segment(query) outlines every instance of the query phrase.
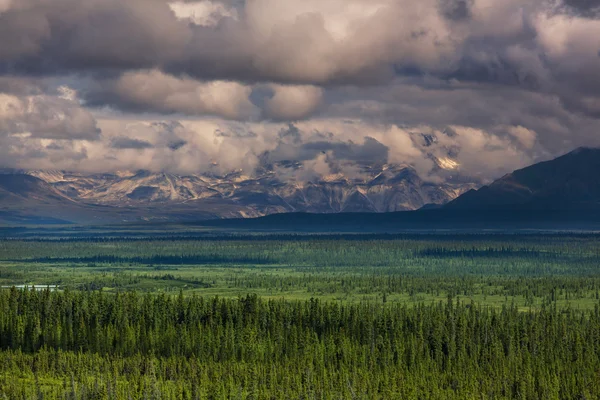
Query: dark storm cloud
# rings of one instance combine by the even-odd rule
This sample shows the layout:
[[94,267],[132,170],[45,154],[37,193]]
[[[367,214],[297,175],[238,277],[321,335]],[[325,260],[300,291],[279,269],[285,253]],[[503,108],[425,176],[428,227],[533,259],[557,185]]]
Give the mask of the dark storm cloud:
[[[501,84],[514,81],[510,76],[522,74],[523,67],[510,56],[515,45],[546,63],[551,72],[560,72],[561,59],[541,59],[544,51],[534,39],[547,27],[534,26],[539,14],[561,13],[561,8],[553,8],[544,0],[507,1],[490,3],[480,0],[425,0],[421,2],[351,0],[349,6],[365,9],[361,18],[348,14],[343,6],[334,14],[331,7],[337,0],[310,3],[308,8],[292,0],[259,0],[247,3],[223,2],[224,6],[240,10],[238,18],[226,15],[207,25],[196,24],[187,19],[178,19],[165,0],[131,0],[126,2],[115,0],[20,0],[0,14],[0,71],[39,74],[90,73],[144,70],[156,68],[179,75],[186,74],[202,80],[219,79],[250,82],[271,81],[330,85],[342,83],[366,84],[392,78],[394,69],[403,73],[415,70],[427,75],[450,76],[468,80],[495,79]],[[133,97],[130,92],[144,80],[150,84],[157,80],[156,76],[134,76],[129,89],[98,91],[87,98],[91,105],[111,104],[129,111],[177,112],[185,103],[168,103],[173,96],[163,89],[156,102],[138,92]],[[564,7],[587,15],[598,9],[598,1],[566,0]],[[515,81],[526,84],[539,78],[532,73]],[[188,112],[206,112],[209,106]],[[189,81],[176,90],[183,93]],[[346,25],[353,28],[337,29]]]
[[535,70],[529,69],[525,66],[520,65],[514,62],[504,55],[500,54],[493,54],[484,55],[480,53],[473,57],[466,55],[457,65],[456,69],[447,74],[442,74],[440,78],[448,80],[458,80],[464,82],[486,83],[507,86],[513,86],[528,90],[536,90],[541,88],[543,77],[538,74]]
[[301,133],[297,126],[291,123],[285,128],[280,130],[278,134],[279,139],[283,142],[294,143],[300,143],[302,139]]
[[471,7],[473,6],[474,0],[440,0],[440,7],[442,12],[444,16],[452,20],[458,21],[467,19],[471,17]]
[[389,148],[378,141],[370,137],[364,137],[364,143],[360,144],[352,142],[308,141],[304,143],[294,142],[294,144],[284,142],[280,142],[276,148],[267,155],[270,162],[287,161],[301,161],[314,160],[321,154],[330,154],[333,160],[363,162],[371,162],[384,163],[388,161]]
[[180,149],[185,146],[188,142],[184,140],[175,140],[168,143],[167,142],[167,146],[170,150],[175,151],[179,150]]
[[256,138],[258,135],[254,132],[250,130],[242,129],[234,127],[227,130],[219,129],[215,130],[214,135],[215,137],[230,138],[236,138],[240,139],[247,138]]
[[189,38],[189,31],[184,24],[177,20],[166,3],[159,0],[132,0],[125,2],[114,0],[59,0],[53,1],[31,0],[19,0],[12,8],[0,14],[0,58],[4,70],[23,70],[41,74],[48,73],[59,73],[66,70],[76,71],[94,69],[126,69],[157,65],[178,56],[182,46]]
[[[451,43],[428,34],[415,37],[414,32],[429,32],[434,28],[414,17],[419,11],[405,6],[391,7],[388,13],[377,13],[361,22],[360,32],[351,32],[346,40],[340,42],[326,24],[328,18],[357,18],[352,16],[326,14],[329,8],[317,6],[314,10],[297,9],[292,1],[288,5],[292,13],[286,13],[277,0],[262,0],[244,4],[239,19],[225,16],[209,26],[191,23],[186,19],[177,19],[167,2],[160,0],[132,0],[125,2],[117,0],[21,0],[0,14],[0,71],[43,75],[70,72],[124,70],[159,67],[167,71],[189,74],[202,79],[231,79],[239,81],[276,81],[296,83],[379,80],[383,71],[390,71],[390,63],[399,58],[418,63],[437,57],[438,48]],[[370,4],[361,0],[352,0],[353,5],[368,8]],[[393,44],[396,54],[388,53]],[[393,26],[386,23],[394,21],[399,22]]]
[[61,145],[54,142],[46,146],[46,149],[51,150],[64,150],[64,146]]
[[150,142],[142,140],[125,137],[116,137],[111,140],[111,147],[115,149],[139,149],[139,150],[152,148],[154,147]]
[[303,147],[304,151],[309,152],[316,152],[326,153],[331,151],[334,157],[339,160],[355,161],[360,162],[373,162],[384,163],[388,161],[389,148],[373,138],[365,136],[363,144],[358,144],[351,142],[347,143],[317,142],[306,143]]
[[43,94],[48,89],[42,84],[32,79],[15,76],[0,76],[0,93],[11,94],[21,96],[26,96]]
[[567,9],[567,11],[579,15],[587,17],[596,18],[600,17],[600,0],[564,0],[563,4]]

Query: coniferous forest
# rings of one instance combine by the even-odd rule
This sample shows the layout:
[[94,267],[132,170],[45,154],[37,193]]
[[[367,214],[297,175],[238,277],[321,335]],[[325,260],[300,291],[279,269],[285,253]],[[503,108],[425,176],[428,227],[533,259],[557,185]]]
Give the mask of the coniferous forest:
[[600,397],[600,238],[593,235],[509,235],[435,236],[417,235],[371,238],[367,236],[214,238],[207,240],[6,239],[0,243],[0,389],[0,399],[21,399],[591,399]]

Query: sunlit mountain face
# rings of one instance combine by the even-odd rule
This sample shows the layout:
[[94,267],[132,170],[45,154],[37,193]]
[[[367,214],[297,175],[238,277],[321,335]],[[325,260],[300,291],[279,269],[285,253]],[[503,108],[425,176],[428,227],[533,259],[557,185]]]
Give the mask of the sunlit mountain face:
[[77,202],[120,207],[158,206],[162,204],[174,204],[191,209],[211,204],[215,214],[221,216],[231,216],[231,208],[223,208],[223,212],[219,212],[218,204],[227,204],[238,209],[237,216],[258,216],[276,212],[292,212],[299,211],[324,213],[365,211],[370,212],[381,212],[415,210],[427,204],[444,204],[477,185],[461,176],[444,182],[428,182],[419,177],[415,169],[408,165],[355,163],[345,165],[345,171],[352,171],[352,176],[340,171],[321,176],[305,177],[301,162],[280,162],[262,166],[249,176],[237,170],[226,174],[209,173],[184,175],[167,173],[155,173],[148,171],[122,172],[111,174],[91,174],[46,170],[25,171],[27,175],[36,177],[64,196]]

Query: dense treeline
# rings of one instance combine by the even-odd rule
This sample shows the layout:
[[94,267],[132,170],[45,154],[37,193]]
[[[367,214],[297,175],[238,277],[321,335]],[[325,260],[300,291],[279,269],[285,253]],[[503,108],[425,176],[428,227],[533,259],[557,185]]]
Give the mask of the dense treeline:
[[273,233],[268,231],[252,233],[247,232],[217,233],[210,231],[199,232],[173,231],[158,230],[154,231],[106,231],[94,232],[84,229],[79,232],[61,229],[44,231],[39,229],[30,231],[26,228],[0,228],[0,238],[5,241],[22,241],[39,243],[50,242],[60,242],[64,243],[79,242],[107,243],[149,241],[241,241],[296,241],[303,240],[324,241],[369,241],[373,240],[380,241],[456,241],[473,243],[494,241],[499,242],[511,241],[521,243],[536,242],[543,238],[553,241],[598,239],[598,234],[581,232],[539,233],[518,232],[514,233],[435,233],[431,232],[413,233],[317,233],[313,232],[301,233]]
[[[146,264],[190,265],[215,264],[270,264],[275,261],[265,256],[229,256],[222,254],[208,254],[204,255],[156,255],[148,257],[139,256],[129,257],[122,257],[111,255],[98,255],[87,257],[44,257],[29,259],[28,262],[39,263],[96,263],[123,264],[127,263]],[[6,260],[9,261],[19,261],[17,260]]]
[[64,257],[65,254],[82,256],[105,255],[126,257],[139,254],[139,249],[150,250],[146,255],[174,255],[220,253],[224,250],[232,251],[236,254],[247,253],[253,254],[270,253],[282,257],[286,255],[273,249],[285,249],[289,252],[303,253],[310,249],[319,252],[323,251],[338,252],[342,249],[369,249],[375,247],[387,253],[392,249],[402,253],[417,255],[423,253],[439,251],[482,250],[491,251],[495,250],[507,252],[518,250],[560,254],[593,255],[600,255],[600,235],[574,235],[562,234],[560,235],[371,235],[264,235],[185,238],[173,236],[157,238],[126,239],[116,238],[82,238],[77,240],[54,238],[46,240],[0,240],[2,259],[53,257]]
[[422,399],[485,398],[560,399],[592,398],[600,392],[600,308],[587,312],[544,307],[536,312],[520,312],[514,307],[491,309],[449,298],[443,302],[413,307],[370,303],[350,304],[328,303],[313,299],[305,302],[264,301],[252,295],[237,299],[206,298],[194,296],[140,295],[134,292],[112,295],[99,292],[76,292],[25,291],[12,289],[0,291],[0,391],[5,398],[84,399],[202,399],[206,398],[285,399],[417,398]]
[[[431,269],[448,270],[450,260],[458,262],[463,269],[465,260],[480,259],[495,259],[507,261],[503,264],[506,273],[519,273],[515,267],[515,258],[522,264],[537,267],[552,267],[552,272],[560,273],[560,265],[567,263],[578,263],[578,275],[595,274],[600,260],[600,238],[572,236],[558,237],[526,237],[521,241],[515,238],[476,237],[468,240],[448,235],[445,239],[431,240],[424,236],[419,239],[375,240],[338,240],[309,237],[291,241],[287,240],[162,241],[54,242],[0,241],[0,261],[71,263],[98,262],[102,263],[183,264],[272,264],[302,266],[335,267],[359,266],[382,267],[416,265]],[[476,270],[461,272],[482,272]]]

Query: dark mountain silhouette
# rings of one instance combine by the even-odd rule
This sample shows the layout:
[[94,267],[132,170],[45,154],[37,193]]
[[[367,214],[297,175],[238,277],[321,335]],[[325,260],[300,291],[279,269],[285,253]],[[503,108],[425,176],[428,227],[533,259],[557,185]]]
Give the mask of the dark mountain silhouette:
[[32,176],[23,174],[0,174],[0,206],[7,206],[15,203],[22,206],[29,204],[59,204],[70,201],[67,197],[50,185],[42,180]]
[[442,209],[449,210],[488,210],[511,209],[546,210],[600,210],[600,149],[594,148],[579,148],[567,154],[550,161],[538,163],[506,175],[489,185],[476,190],[471,190],[445,205]]
[[70,216],[79,215],[85,212],[85,207],[74,202],[45,181],[29,175],[17,173],[11,174],[0,174],[0,223],[23,224],[65,224],[70,222]]

